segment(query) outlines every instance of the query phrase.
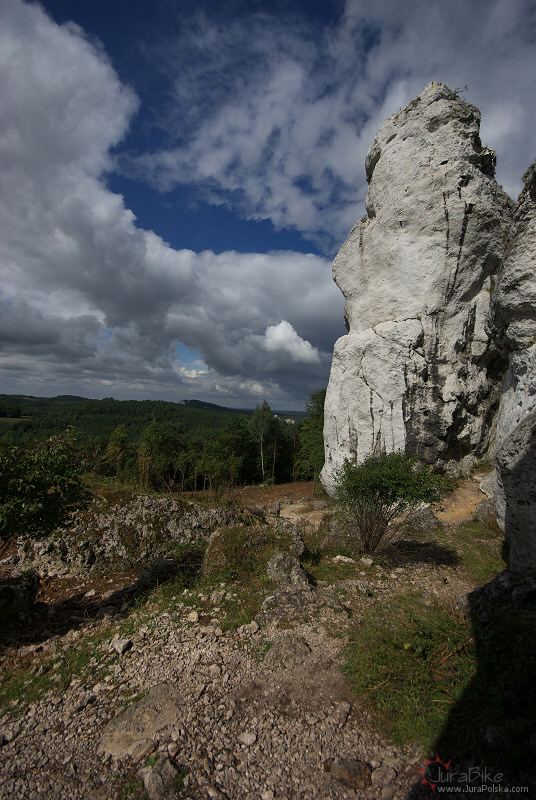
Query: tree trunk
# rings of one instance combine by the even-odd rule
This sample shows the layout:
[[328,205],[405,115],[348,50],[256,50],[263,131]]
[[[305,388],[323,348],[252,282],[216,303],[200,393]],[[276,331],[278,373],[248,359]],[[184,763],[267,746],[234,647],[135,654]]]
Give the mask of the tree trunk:
[[260,443],[261,464],[262,479],[263,483],[265,482],[265,478],[264,459],[263,444],[262,439]]

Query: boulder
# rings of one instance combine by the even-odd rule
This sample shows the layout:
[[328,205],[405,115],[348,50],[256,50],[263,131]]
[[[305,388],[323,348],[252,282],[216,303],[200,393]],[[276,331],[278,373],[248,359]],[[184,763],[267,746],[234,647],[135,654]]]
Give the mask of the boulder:
[[405,521],[404,522],[403,529],[408,529],[416,531],[427,531],[440,530],[443,526],[440,520],[432,510],[430,507],[424,507],[409,513]]
[[265,599],[255,619],[260,626],[272,627],[300,625],[307,621],[343,628],[349,623],[350,611],[343,605],[335,591],[328,589],[316,589],[309,585],[287,585],[279,588],[271,595]]
[[327,760],[324,764],[325,771],[330,773],[332,778],[337,781],[350,788],[363,790],[368,788],[371,784],[372,774],[372,770],[370,766],[364,762],[350,758],[340,758],[336,757]]
[[334,278],[345,297],[346,321],[349,333],[336,342],[325,406],[325,464],[321,479],[329,492],[334,493],[333,473],[348,458],[360,462],[377,451],[407,450],[430,462],[448,464],[455,472],[462,460],[480,456],[489,448],[500,390],[496,379],[504,369],[504,359],[484,329],[493,283],[501,267],[513,204],[494,179],[495,155],[481,144],[479,136],[480,112],[443,84],[431,83],[408,107],[389,118],[377,135],[367,155],[367,217],[357,222],[337,255],[333,268]]
[[40,574],[85,576],[91,573],[132,569],[148,562],[164,559],[179,545],[206,541],[216,528],[241,522],[241,515],[226,509],[208,508],[196,503],[143,495],[132,495],[116,501],[96,497],[88,507],[74,514],[67,528],[58,529],[50,536],[38,540],[26,539],[19,549],[21,560],[17,570],[36,569]]
[[276,553],[269,561],[267,569],[267,576],[275,583],[284,586],[307,586],[309,582],[305,571],[297,558],[289,553]]
[[161,756],[157,761],[153,767],[149,766],[143,768],[138,772],[143,781],[145,790],[148,796],[148,800],[165,800],[177,797],[176,783],[178,775],[177,770],[168,758]]
[[496,485],[497,481],[496,470],[494,469],[484,476],[482,478],[479,484],[480,490],[486,495],[488,499],[495,500],[496,494]]
[[157,745],[164,731],[176,725],[182,716],[183,699],[178,690],[168,684],[161,684],[152,688],[147,695],[138,702],[128,707],[105,726],[102,734],[99,751],[106,757],[111,756],[116,759],[130,756],[135,762],[147,757]]
[[307,643],[300,638],[284,635],[277,641],[272,646],[265,656],[263,660],[264,665],[272,669],[276,669],[282,667],[290,669],[308,659],[311,654],[311,650]]
[[486,525],[491,526],[496,524],[496,509],[494,500],[489,498],[485,498],[478,504],[475,510],[475,516],[476,520]]

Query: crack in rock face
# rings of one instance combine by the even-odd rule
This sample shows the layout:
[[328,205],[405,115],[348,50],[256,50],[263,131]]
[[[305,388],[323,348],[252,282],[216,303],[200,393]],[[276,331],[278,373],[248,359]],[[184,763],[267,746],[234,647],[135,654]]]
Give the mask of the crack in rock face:
[[495,277],[502,267],[514,204],[494,179],[495,154],[482,146],[479,136],[480,112],[443,84],[431,83],[409,106],[386,120],[373,143],[366,158],[368,218],[358,221],[337,255],[333,268],[334,279],[344,295],[348,334],[336,342],[325,407],[325,438],[326,460],[321,480],[328,491],[334,493],[333,473],[348,458],[359,462],[379,451],[405,450],[433,463],[441,462],[456,473],[465,470],[491,446],[505,357],[484,328]]

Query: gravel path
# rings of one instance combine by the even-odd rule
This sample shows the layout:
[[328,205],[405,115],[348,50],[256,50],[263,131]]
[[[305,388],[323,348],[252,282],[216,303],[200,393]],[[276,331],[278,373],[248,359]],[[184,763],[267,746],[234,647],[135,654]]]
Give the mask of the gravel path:
[[[101,630],[106,635],[99,647],[103,655],[88,682],[75,681],[61,694],[51,691],[15,722],[9,715],[0,720],[1,799],[68,798],[90,800],[125,797],[137,779],[137,771],[152,755],[166,759],[186,774],[179,797],[260,798],[360,798],[390,800],[406,797],[421,757],[420,751],[403,753],[380,738],[354,700],[336,661],[341,642],[306,624],[289,633],[259,629],[255,622],[234,634],[222,634],[217,622],[208,625],[195,620],[196,612],[179,602],[175,611],[163,614],[150,607],[130,615],[135,631],[126,642],[114,640],[120,623],[109,618],[44,644],[34,655],[36,666],[55,651],[59,656],[79,637]],[[181,697],[176,719],[139,747],[132,757],[115,759],[103,751],[103,734],[109,721],[119,716],[131,699],[162,683]],[[351,789],[325,771],[324,762],[335,757],[362,760],[372,767],[371,784],[367,789]],[[279,640],[292,650],[292,642],[306,642],[305,655],[296,652],[291,670],[261,662],[269,640],[275,649]]]

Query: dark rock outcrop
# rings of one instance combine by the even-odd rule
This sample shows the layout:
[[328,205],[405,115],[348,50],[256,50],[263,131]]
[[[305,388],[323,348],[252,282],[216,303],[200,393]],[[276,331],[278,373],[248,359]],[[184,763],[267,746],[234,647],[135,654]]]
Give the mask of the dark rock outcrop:
[[521,572],[536,570],[536,161],[525,174],[525,183],[515,215],[504,267],[493,293],[488,325],[491,334],[508,355],[508,368],[504,382],[498,414],[496,463],[497,475],[497,518],[510,543],[510,569]]
[[31,610],[35,603],[36,598],[40,583],[40,577],[36,572],[13,577],[4,578],[0,579],[0,619],[27,612]]

